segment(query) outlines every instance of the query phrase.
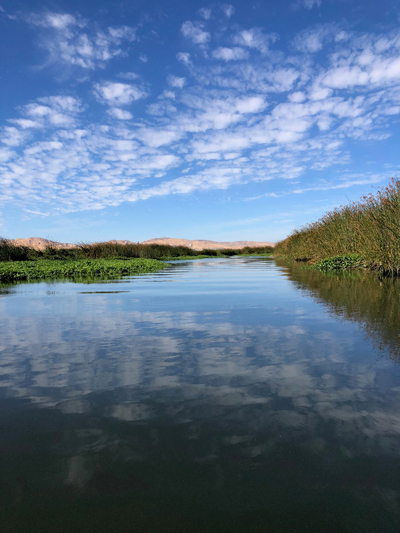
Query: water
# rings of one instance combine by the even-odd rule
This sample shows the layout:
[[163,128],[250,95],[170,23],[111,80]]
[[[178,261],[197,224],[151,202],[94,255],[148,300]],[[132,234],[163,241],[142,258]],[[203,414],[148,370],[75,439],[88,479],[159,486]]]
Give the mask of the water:
[[241,258],[177,262],[161,273],[93,284],[54,283],[22,284],[0,289],[0,524],[1,532],[165,532],[397,532],[400,528],[400,347],[400,285],[361,275],[334,277],[278,264],[270,259]]

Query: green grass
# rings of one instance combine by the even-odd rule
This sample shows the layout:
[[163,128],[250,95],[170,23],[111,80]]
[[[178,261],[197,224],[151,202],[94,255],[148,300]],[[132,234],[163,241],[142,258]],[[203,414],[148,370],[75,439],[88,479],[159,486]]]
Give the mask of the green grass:
[[378,272],[383,275],[400,276],[400,180],[393,179],[388,186],[377,190],[375,195],[370,194],[364,197],[359,201],[339,208],[329,212],[317,221],[309,224],[295,231],[287,238],[276,245],[274,253],[292,260],[317,263],[327,258],[342,257],[348,257],[357,254],[360,258],[360,262],[367,267]]
[[131,275],[154,272],[165,268],[167,265],[159,261],[151,259],[135,259],[118,258],[114,259],[101,259],[59,260],[58,261],[41,259],[33,261],[16,261],[0,263],[0,282],[4,283],[50,279],[96,278],[111,279],[115,279],[127,275]]

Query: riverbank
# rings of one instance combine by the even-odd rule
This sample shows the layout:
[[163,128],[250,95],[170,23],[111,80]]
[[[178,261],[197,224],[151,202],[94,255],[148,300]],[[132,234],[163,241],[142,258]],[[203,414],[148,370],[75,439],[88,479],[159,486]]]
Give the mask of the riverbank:
[[364,268],[375,271],[382,275],[395,277],[400,276],[400,180],[392,179],[389,185],[378,190],[375,195],[370,194],[353,203],[336,209],[326,214],[320,219],[295,231],[287,238],[277,244],[274,250],[274,255],[284,257],[290,260],[304,262],[322,270],[343,270],[351,268]]
[[[12,283],[22,281],[53,280],[62,279],[117,279],[123,276],[150,273],[160,270],[168,266],[164,261],[184,261],[231,256],[219,254],[208,255],[204,254],[160,257],[159,259],[133,258],[126,257],[85,259],[63,258],[55,255],[50,259],[39,257],[32,260],[4,261],[0,262],[0,283]],[[246,257],[255,255],[249,254],[241,254]],[[265,257],[271,254],[258,254]]]
[[81,244],[73,248],[64,248],[56,247],[51,244],[40,250],[26,246],[16,245],[9,240],[0,238],[0,262],[7,261],[25,261],[41,259],[51,260],[82,259],[97,259],[125,258],[148,259],[166,260],[214,257],[223,257],[237,255],[247,255],[251,254],[262,255],[272,253],[273,247],[269,246],[257,247],[247,246],[241,249],[230,248],[222,249],[210,249],[196,250],[189,247],[158,244],[145,244],[135,243],[123,244],[115,242],[108,242],[89,244]]

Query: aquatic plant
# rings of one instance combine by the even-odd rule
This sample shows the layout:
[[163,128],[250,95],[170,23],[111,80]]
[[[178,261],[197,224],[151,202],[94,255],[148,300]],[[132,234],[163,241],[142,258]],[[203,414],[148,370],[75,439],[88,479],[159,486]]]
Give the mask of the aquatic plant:
[[298,261],[307,261],[316,262],[326,258],[338,256],[348,256],[354,254],[359,254],[367,266],[385,275],[400,275],[400,180],[392,179],[388,186],[377,190],[376,195],[370,194],[361,198],[361,200],[339,208],[327,213],[319,220],[294,231],[290,236],[276,245],[274,253]]
[[363,265],[362,257],[358,254],[348,254],[350,255],[337,256],[324,259],[314,265],[315,269],[326,272],[333,271],[345,270],[357,268]]
[[121,258],[119,259],[104,259],[88,260],[84,259],[76,260],[60,260],[56,261],[52,260],[20,261],[6,262],[0,263],[0,282],[5,283],[21,281],[25,280],[29,281],[34,280],[72,278],[100,277],[104,279],[112,279],[119,278],[125,275],[132,275],[153,272],[157,271],[166,267],[166,264],[156,260],[148,259],[131,259]]

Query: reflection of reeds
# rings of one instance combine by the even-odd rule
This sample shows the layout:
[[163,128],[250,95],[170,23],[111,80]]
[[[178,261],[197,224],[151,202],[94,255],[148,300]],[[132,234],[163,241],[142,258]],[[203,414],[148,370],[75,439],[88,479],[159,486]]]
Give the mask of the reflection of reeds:
[[325,258],[350,254],[360,254],[366,263],[372,268],[389,275],[400,275],[400,180],[392,179],[388,186],[378,190],[375,195],[370,194],[363,197],[359,201],[327,213],[319,220],[294,231],[289,237],[277,244],[275,248],[275,253],[299,261],[318,261]]
[[272,247],[246,247],[240,250],[234,249],[204,250],[198,251],[188,247],[182,246],[174,246],[158,244],[144,244],[136,243],[124,244],[112,242],[108,242],[89,244],[80,244],[74,248],[59,248],[53,245],[49,245],[43,250],[37,250],[27,247],[14,245],[11,241],[4,239],[0,239],[0,261],[23,261],[35,259],[86,259],[115,258],[122,257],[129,258],[156,259],[186,257],[195,257],[200,255],[204,255],[213,257],[224,256],[230,256],[240,254],[263,254],[272,252]]
[[[330,311],[338,316],[358,323],[377,347],[389,352],[390,357],[397,362],[400,362],[400,340],[399,327],[400,305],[400,283],[398,279],[381,279],[366,272],[344,272],[340,274],[325,274],[302,268],[293,263],[284,267],[288,269],[289,278],[297,284],[298,288],[305,290],[319,302],[328,305]],[[281,260],[277,259],[278,266]]]

